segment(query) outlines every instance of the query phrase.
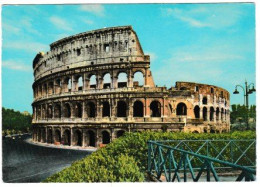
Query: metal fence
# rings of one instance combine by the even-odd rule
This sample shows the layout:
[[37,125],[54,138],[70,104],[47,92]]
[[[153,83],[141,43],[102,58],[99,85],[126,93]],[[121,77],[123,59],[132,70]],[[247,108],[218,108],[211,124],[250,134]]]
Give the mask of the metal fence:
[[183,181],[185,182],[189,180],[194,181],[200,181],[204,173],[207,182],[213,178],[216,181],[220,181],[220,175],[227,172],[236,175],[236,181],[254,181],[256,173],[255,167],[256,167],[256,140],[168,140],[164,141],[148,141],[148,173],[160,181],[174,182],[175,181]]

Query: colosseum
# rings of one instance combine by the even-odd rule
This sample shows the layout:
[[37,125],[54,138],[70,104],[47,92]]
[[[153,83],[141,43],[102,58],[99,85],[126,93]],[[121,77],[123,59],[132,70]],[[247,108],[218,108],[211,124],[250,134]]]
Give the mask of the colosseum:
[[[150,55],[145,55],[136,33],[131,26],[121,26],[90,31],[67,37],[50,44],[50,50],[45,54],[41,52],[37,54],[33,61],[34,79],[33,87],[34,99],[32,104],[33,112],[33,132],[32,141],[58,145],[61,144],[70,146],[97,147],[107,144],[127,132],[137,132],[149,130],[154,131],[169,131],[176,132],[180,131],[198,133],[218,133],[230,131],[229,91],[216,86],[190,82],[176,82],[175,86],[170,88],[155,85],[150,67]],[[136,74],[141,74],[141,79],[136,82]]]

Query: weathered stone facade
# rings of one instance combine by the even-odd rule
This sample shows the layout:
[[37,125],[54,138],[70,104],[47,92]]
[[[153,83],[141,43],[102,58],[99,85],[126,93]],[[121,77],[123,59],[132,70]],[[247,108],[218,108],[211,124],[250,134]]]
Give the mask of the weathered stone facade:
[[[144,54],[135,31],[129,26],[123,26],[103,29],[82,33],[62,39],[51,44],[49,52],[37,54],[33,62],[35,80],[33,84],[34,97],[33,108],[33,140],[41,142],[70,145],[97,147],[101,144],[106,144],[126,132],[142,131],[147,130],[160,131],[164,128],[174,132],[181,131],[201,133],[206,132],[220,132],[229,131],[230,127],[229,110],[229,93],[224,89],[215,86],[188,82],[177,82],[175,87],[168,88],[155,86],[150,68],[150,56]],[[144,82],[141,86],[135,80],[136,72],[142,72]],[[121,74],[127,77],[125,82],[119,81]],[[110,81],[105,80],[105,75]]]

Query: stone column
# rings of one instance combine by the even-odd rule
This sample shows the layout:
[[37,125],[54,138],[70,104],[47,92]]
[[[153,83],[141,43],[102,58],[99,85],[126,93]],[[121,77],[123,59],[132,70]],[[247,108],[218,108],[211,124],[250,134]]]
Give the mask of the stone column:
[[75,118],[75,110],[74,109],[75,107],[73,103],[71,103],[70,107],[71,105],[71,118]]
[[207,107],[207,121],[210,121],[210,108]]
[[111,87],[115,89],[116,88],[118,87],[118,82],[117,84],[118,79],[117,75],[113,72],[114,75],[110,77],[112,77],[111,80],[112,84]]
[[85,147],[86,145],[86,130],[84,128],[82,131],[82,147]]
[[200,119],[203,119],[203,107],[201,106],[199,106],[200,110],[199,111]]
[[70,142],[70,146],[73,146],[74,145],[73,136],[73,130],[74,129],[70,128],[70,134],[71,132],[70,139],[71,137]]
[[83,101],[82,106],[82,117],[83,119],[86,118],[87,114],[86,116],[86,105],[85,101]]
[[47,144],[48,133],[47,135],[48,130],[46,125],[45,130],[45,141]]
[[77,91],[76,88],[77,80],[75,80],[75,76],[72,75],[71,78],[71,92]]
[[133,78],[134,78],[132,74],[132,73],[131,69],[128,73],[127,78],[128,79],[127,82],[127,87],[133,87]]

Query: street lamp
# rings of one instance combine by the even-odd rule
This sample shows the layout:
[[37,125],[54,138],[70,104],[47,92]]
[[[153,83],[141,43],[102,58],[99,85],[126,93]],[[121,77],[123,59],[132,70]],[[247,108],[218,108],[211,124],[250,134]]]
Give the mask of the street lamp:
[[[249,94],[251,94],[257,90],[254,88],[254,84],[252,83],[251,82],[248,86],[247,81],[245,81],[245,89],[244,87],[240,85],[236,85],[235,88],[235,92],[234,90],[233,94],[239,94],[239,91],[236,89],[239,87],[243,89],[244,93],[244,105],[246,106],[247,112],[246,116],[247,118],[246,120],[247,124],[247,129],[249,129],[248,119],[248,100]],[[250,86],[252,85],[252,87],[250,90]]]

